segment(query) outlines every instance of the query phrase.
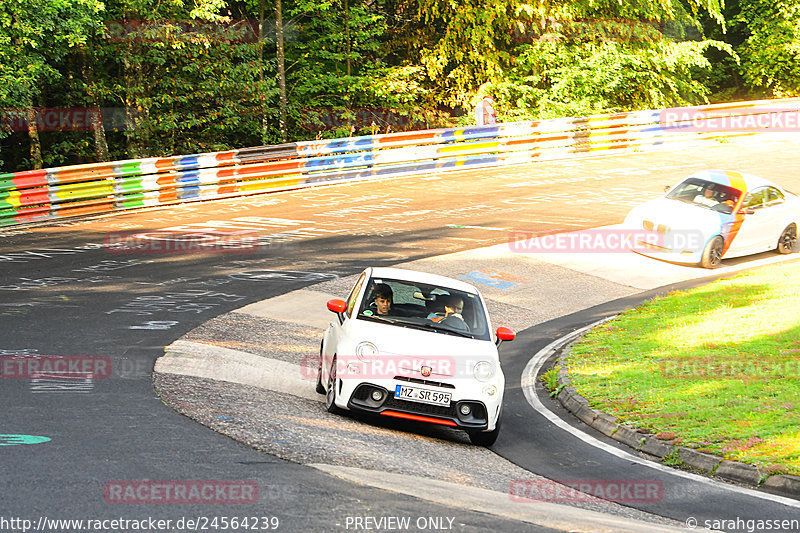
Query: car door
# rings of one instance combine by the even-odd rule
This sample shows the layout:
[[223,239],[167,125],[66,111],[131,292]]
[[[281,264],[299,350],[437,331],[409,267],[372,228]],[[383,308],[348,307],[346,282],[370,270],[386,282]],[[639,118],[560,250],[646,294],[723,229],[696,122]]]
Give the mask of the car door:
[[345,312],[334,315],[325,334],[323,345],[323,354],[322,358],[323,372],[323,380],[327,379],[333,356],[337,353],[339,344],[344,335],[344,331],[348,324],[353,319],[357,303],[366,279],[368,278],[366,270],[357,281],[346,301],[347,305]]
[[782,193],[774,187],[763,187],[749,192],[744,199],[740,212],[743,216],[743,221],[738,233],[731,245],[728,255],[742,255],[756,253],[772,249],[777,244],[776,228],[780,223],[781,213],[781,207],[785,200]]

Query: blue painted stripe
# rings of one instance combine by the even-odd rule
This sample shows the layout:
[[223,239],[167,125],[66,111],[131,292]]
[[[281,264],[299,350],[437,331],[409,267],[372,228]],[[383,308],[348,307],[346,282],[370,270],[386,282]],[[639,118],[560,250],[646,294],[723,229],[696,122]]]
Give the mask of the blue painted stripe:
[[491,277],[485,273],[478,271],[474,271],[459,277],[461,279],[485,285],[503,290],[507,290],[517,285],[517,283]]

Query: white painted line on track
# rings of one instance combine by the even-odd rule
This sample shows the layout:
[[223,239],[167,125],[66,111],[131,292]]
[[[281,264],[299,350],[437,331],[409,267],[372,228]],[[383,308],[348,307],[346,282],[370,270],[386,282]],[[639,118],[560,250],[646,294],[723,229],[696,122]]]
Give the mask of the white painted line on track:
[[324,398],[314,390],[316,370],[305,368],[292,363],[263,357],[222,347],[182,340],[178,340],[165,349],[166,354],[155,361],[154,373],[173,374],[203,378],[254,386],[319,402]]
[[752,497],[783,504],[792,507],[800,509],[800,501],[784,497],[761,492],[755,490],[717,481],[698,475],[668,467],[650,460],[644,459],[611,445],[607,444],[567,423],[545,406],[538,397],[535,390],[535,380],[544,363],[553,352],[585,332],[613,318],[609,317],[591,324],[566,335],[552,342],[543,348],[532,357],[523,371],[520,384],[527,400],[533,409],[546,418],[553,424],[588,444],[624,460],[629,461],[669,474]]
[[685,531],[685,528],[661,525],[548,502],[531,501],[519,502],[512,500],[510,494],[491,490],[403,474],[324,464],[309,464],[313,467],[337,477],[353,482],[422,499],[454,508],[458,508],[537,525],[551,529],[573,533],[661,533]]

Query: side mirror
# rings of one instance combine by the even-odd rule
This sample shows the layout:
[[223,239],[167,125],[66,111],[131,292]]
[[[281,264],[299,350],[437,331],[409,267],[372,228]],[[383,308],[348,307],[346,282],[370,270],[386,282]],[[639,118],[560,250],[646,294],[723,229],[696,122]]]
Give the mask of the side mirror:
[[345,301],[337,299],[332,299],[327,302],[327,306],[328,310],[338,314],[343,313],[347,310],[347,305]]
[[497,339],[496,344],[498,347],[502,341],[510,341],[514,340],[516,336],[516,332],[515,332],[509,328],[505,327],[499,327],[496,331],[496,335]]

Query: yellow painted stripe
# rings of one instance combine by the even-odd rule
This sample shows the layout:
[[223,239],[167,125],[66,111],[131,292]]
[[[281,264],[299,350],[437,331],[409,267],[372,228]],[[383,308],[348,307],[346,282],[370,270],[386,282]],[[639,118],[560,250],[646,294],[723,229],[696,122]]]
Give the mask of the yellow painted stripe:
[[502,144],[499,142],[485,142],[481,143],[471,144],[467,146],[458,146],[444,147],[439,149],[438,152],[441,153],[466,152],[483,149],[496,148]]
[[88,182],[86,183],[81,183],[65,185],[52,186],[51,190],[59,200],[74,200],[93,197],[113,195],[113,183],[107,182],[98,183]]
[[21,206],[20,197],[20,190],[12,189],[8,191],[9,194],[6,200],[12,207],[17,208]]
[[239,190],[243,192],[279,188],[290,186],[295,186],[304,183],[305,178],[300,178],[288,179],[268,180],[253,182],[240,182]]

